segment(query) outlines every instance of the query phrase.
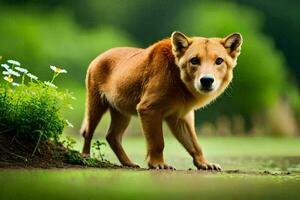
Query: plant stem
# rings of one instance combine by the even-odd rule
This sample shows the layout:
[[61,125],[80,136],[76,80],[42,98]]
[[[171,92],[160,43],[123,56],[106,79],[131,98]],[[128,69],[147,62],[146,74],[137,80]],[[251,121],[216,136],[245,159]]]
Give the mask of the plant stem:
[[51,82],[52,84],[55,79],[59,74],[58,73],[54,73],[54,74],[51,81],[50,80],[50,84]]
[[22,79],[22,80],[21,84],[24,85],[25,79],[25,74],[23,74]]
[[39,136],[39,138],[34,150],[31,156],[32,157],[33,157],[39,145],[42,135],[42,133],[40,133]]

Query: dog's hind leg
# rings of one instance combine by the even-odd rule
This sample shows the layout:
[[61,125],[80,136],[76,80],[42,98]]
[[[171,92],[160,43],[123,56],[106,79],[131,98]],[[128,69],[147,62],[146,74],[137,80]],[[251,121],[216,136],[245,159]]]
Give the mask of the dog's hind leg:
[[122,146],[122,137],[130,121],[130,116],[125,115],[116,110],[112,108],[110,108],[111,120],[110,126],[106,136],[106,138],[110,146],[123,166],[133,167],[137,167],[138,168],[139,166],[133,163],[129,158],[125,152]]
[[95,88],[89,87],[88,90],[86,106],[86,111],[85,118],[82,125],[81,132],[81,133],[84,138],[84,144],[82,152],[83,154],[88,155],[90,154],[90,150],[91,142],[94,132],[101,118],[108,108],[108,104],[105,99],[102,99],[100,92],[98,92],[97,88]]

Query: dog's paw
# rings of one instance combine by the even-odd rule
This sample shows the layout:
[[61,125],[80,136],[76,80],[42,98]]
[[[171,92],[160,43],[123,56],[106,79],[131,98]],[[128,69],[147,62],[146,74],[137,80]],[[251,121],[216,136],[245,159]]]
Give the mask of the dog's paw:
[[168,165],[164,163],[148,163],[149,170],[150,169],[159,169],[172,170],[176,170],[175,167]]
[[140,166],[134,163],[124,163],[123,165],[124,167],[135,168],[140,168]]
[[211,163],[205,162],[195,162],[195,166],[196,166],[198,170],[210,170],[221,171],[222,169],[220,165],[218,164]]

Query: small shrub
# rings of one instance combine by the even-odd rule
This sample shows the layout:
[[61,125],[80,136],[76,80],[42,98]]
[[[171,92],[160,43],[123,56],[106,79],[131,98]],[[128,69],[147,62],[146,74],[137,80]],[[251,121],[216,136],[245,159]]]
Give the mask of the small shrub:
[[66,139],[61,141],[61,142],[68,150],[72,150],[73,149],[75,144],[76,144],[76,141],[72,138],[68,136],[67,135]]
[[71,164],[82,165],[88,167],[118,167],[107,160],[104,158],[104,154],[101,151],[101,146],[106,144],[105,143],[98,140],[95,141],[92,146],[94,149],[98,151],[98,153],[97,157],[94,157],[84,156],[77,151],[73,149],[76,142],[73,138],[67,136],[66,139],[62,140],[61,143],[66,147],[68,151],[66,151],[65,156],[66,157],[65,162]]
[[98,158],[100,158],[103,162],[104,158],[104,155],[101,151],[101,146],[106,145],[105,143],[98,140],[97,140],[92,144],[92,148],[93,148],[98,152],[98,156],[97,154]]
[[72,126],[69,122],[64,119],[62,114],[62,110],[67,109],[70,105],[71,101],[73,97],[71,93],[67,91],[58,91],[56,86],[54,84],[54,80],[62,73],[66,73],[66,70],[51,66],[50,67],[54,72],[51,81],[39,81],[38,77],[28,72],[28,70],[20,67],[20,63],[17,61],[9,60],[1,65],[4,82],[0,82],[0,130],[9,131],[21,137],[33,139],[53,139],[57,141],[65,126]]

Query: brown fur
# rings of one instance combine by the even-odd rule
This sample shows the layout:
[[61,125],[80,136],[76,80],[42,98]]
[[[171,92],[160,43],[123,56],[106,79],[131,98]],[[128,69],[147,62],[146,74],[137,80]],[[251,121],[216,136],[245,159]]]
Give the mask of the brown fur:
[[[138,167],[128,157],[121,145],[122,136],[129,123],[131,115],[138,114],[147,143],[148,164],[150,168],[173,169],[164,162],[163,154],[164,144],[162,129],[162,122],[165,120],[173,134],[186,149],[193,158],[195,166],[199,169],[221,169],[218,165],[207,162],[198,143],[194,125],[194,110],[202,107],[210,102],[223,92],[232,79],[232,70],[236,63],[242,41],[240,34],[236,33],[224,38],[202,38],[198,37],[190,38],[178,32],[174,32],[171,38],[160,41],[145,49],[135,48],[115,48],[105,52],[92,61],[88,69],[86,81],[87,91],[86,116],[82,128],[82,133],[85,139],[83,154],[90,154],[90,143],[95,129],[104,113],[109,109],[111,116],[111,124],[106,137],[108,142],[123,166]],[[212,74],[218,83],[213,92],[202,92],[197,85],[202,74]],[[194,55],[202,61],[199,65],[193,66],[189,61]],[[217,57],[223,57],[224,61],[219,67],[214,64]]]

